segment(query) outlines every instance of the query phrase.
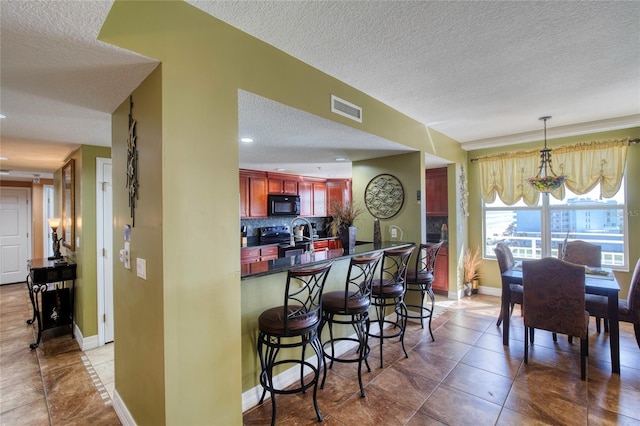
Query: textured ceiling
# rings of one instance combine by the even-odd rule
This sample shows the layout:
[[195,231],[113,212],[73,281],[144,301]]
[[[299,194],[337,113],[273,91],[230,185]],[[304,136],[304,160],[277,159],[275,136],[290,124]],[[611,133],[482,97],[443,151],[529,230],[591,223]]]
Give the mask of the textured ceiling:
[[[379,1],[188,1],[195,6],[341,80],[425,124],[463,143],[465,149],[540,139],[540,116],[552,115],[548,136],[630,127],[640,122],[640,1],[503,2]],[[1,153],[12,150],[14,158],[0,165],[3,170],[15,166],[34,172],[51,172],[61,165],[66,155],[80,144],[110,145],[110,114],[158,63],[154,61],[95,40],[113,1],[0,1],[1,78],[0,111],[9,118],[0,121]],[[272,134],[278,128],[269,123],[258,123],[247,115],[259,105],[271,105],[275,110],[309,119],[319,133],[339,130],[333,123],[254,99],[255,104],[240,105],[240,116]],[[40,162],[31,155],[43,143],[60,144],[60,158],[50,163]],[[28,147],[29,160],[16,163],[21,147]],[[395,151],[398,147],[387,141],[377,140],[383,150]],[[301,156],[313,159],[330,152],[312,152]],[[296,152],[290,145],[277,158]],[[253,160],[241,148],[241,159],[248,162]],[[352,151],[349,155],[379,155]],[[351,130],[350,139],[361,140]],[[275,112],[267,115],[278,122]]]

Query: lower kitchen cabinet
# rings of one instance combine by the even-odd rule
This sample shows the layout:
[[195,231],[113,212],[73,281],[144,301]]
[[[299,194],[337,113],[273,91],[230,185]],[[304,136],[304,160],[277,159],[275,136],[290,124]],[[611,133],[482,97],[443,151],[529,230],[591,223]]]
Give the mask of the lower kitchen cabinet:
[[433,291],[449,292],[448,265],[448,246],[443,245],[439,251],[434,268],[434,280],[432,284]]
[[249,248],[241,249],[241,273],[244,274],[264,272],[268,272],[268,264],[260,262],[276,259],[278,258],[278,245],[269,246]]

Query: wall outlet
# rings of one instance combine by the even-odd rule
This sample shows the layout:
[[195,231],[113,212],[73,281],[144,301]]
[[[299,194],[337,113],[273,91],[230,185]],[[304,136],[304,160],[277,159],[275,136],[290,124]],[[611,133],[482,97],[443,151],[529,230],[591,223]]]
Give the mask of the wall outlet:
[[141,258],[137,258],[136,261],[136,268],[137,276],[141,278],[146,280],[146,260]]
[[397,229],[395,228],[391,228],[391,237],[393,238],[397,238]]

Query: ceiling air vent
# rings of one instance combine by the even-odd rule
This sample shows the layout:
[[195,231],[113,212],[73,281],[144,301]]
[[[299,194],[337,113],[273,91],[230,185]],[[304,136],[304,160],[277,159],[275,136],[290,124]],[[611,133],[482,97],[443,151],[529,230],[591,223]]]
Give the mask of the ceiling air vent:
[[354,120],[361,123],[362,121],[362,108],[355,105],[349,102],[339,98],[334,95],[331,95],[331,111],[335,113]]

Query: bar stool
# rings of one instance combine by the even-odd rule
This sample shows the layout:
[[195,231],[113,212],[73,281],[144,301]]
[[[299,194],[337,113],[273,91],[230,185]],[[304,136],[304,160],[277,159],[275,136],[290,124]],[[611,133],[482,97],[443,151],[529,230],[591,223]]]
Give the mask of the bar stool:
[[[415,268],[407,270],[407,295],[411,292],[420,294],[420,304],[406,304],[406,308],[414,308],[418,309],[418,313],[410,313],[407,309],[407,318],[416,319],[420,319],[421,327],[424,328],[424,319],[428,318],[428,328],[433,342],[435,340],[432,332],[431,325],[432,317],[435,304],[435,296],[432,289],[432,284],[435,278],[434,268],[438,253],[445,241],[435,243],[426,243],[420,244],[416,259]],[[424,302],[425,294],[429,295],[431,302],[431,308],[425,307]]]
[[[264,389],[259,402],[261,405],[268,390],[270,394],[272,403],[272,416],[271,425],[275,425],[276,413],[275,394],[288,394],[304,392],[313,385],[313,401],[318,421],[322,421],[322,416],[318,408],[316,395],[320,369],[323,361],[322,354],[322,346],[319,339],[318,328],[321,321],[321,306],[323,288],[332,263],[331,262],[288,271],[283,305],[263,311],[259,318],[259,333],[257,343],[257,349],[261,364],[260,383]],[[286,364],[300,365],[300,383],[294,388],[276,389],[273,380],[273,368]],[[280,349],[301,348],[301,359],[290,358],[277,360]],[[305,360],[305,348],[310,344],[316,354],[317,360],[317,366]],[[313,372],[313,378],[305,384],[304,373],[305,367]]]
[[[383,339],[399,337],[405,357],[409,358],[404,345],[404,331],[406,327],[407,310],[404,300],[406,289],[406,278],[408,262],[415,248],[415,244],[408,247],[385,250],[381,265],[380,278],[373,279],[372,288],[372,303],[376,311],[379,328],[378,334],[369,333],[369,337],[380,338],[380,367],[383,368]],[[396,317],[395,321],[385,319],[386,307],[393,307]],[[385,324],[391,324],[396,331],[391,334],[385,334],[384,329]]]
[[[330,361],[329,369],[333,367],[333,362],[358,363],[358,379],[362,398],[365,396],[361,373],[363,360],[369,372],[371,371],[367,360],[370,350],[368,344],[369,318],[368,310],[371,304],[371,285],[378,264],[382,256],[382,251],[369,256],[355,257],[351,258],[344,289],[325,293],[322,300],[322,322],[320,326],[320,336],[325,326],[328,326],[329,334],[329,340],[322,343],[324,357]],[[357,354],[354,358],[336,357],[335,352],[335,345],[341,343],[345,344],[357,343]],[[351,325],[355,331],[355,337],[333,337],[333,324]],[[327,364],[325,360],[323,377],[321,388],[324,388],[327,372]]]

